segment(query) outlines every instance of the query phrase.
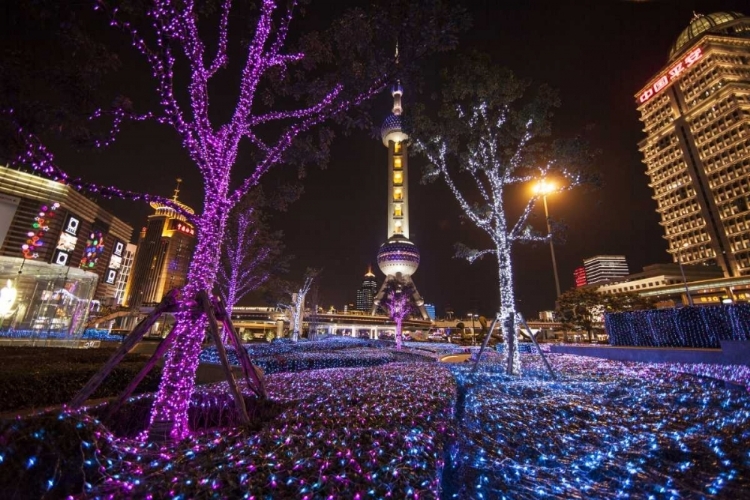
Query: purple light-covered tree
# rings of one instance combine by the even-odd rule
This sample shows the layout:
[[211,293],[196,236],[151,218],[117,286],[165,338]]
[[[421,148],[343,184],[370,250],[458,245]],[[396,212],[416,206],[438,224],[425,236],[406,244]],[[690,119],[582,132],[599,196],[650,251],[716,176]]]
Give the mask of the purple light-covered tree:
[[[260,0],[253,30],[247,31],[241,47],[230,51],[228,31],[232,9],[232,0],[218,2],[218,27],[212,49],[199,34],[200,7],[194,1],[153,0],[144,26],[123,19],[117,9],[95,0],[96,7],[109,15],[110,24],[126,32],[135,48],[145,57],[155,77],[159,103],[157,110],[138,114],[129,106],[97,111],[91,119],[108,118],[112,120],[111,134],[96,143],[100,148],[111,144],[124,122],[152,120],[173,128],[203,179],[203,210],[193,216],[168,199],[96,184],[87,180],[72,178],[56,165],[54,156],[37,137],[19,126],[16,133],[27,148],[12,163],[30,166],[42,174],[88,192],[102,196],[161,202],[184,214],[196,227],[196,246],[182,294],[185,311],[176,314],[176,341],[167,353],[162,379],[151,413],[150,433],[179,440],[188,434],[187,409],[193,391],[196,368],[206,326],[206,317],[189,310],[198,291],[213,289],[220,265],[220,252],[229,213],[272,167],[286,161],[305,133],[331,119],[344,118],[344,114],[378,94],[399,69],[391,52],[398,38],[402,61],[412,62],[431,51],[448,49],[455,45],[457,32],[465,26],[462,10],[434,0],[422,0],[421,7],[407,1],[392,0],[390,8],[375,1],[370,11],[354,10],[335,24],[327,38],[315,32],[297,42],[317,55],[309,59],[300,51],[285,51],[297,1]],[[209,84],[222,70],[237,69],[237,98],[230,117],[219,124],[210,112]],[[242,142],[249,144],[254,165],[232,180]],[[241,68],[230,65],[230,54],[245,53]],[[320,143],[325,150],[331,135],[320,133]],[[12,118],[14,109],[0,110]]]
[[567,191],[594,179],[582,169],[590,165],[590,156],[580,140],[547,142],[552,109],[559,105],[556,95],[543,85],[537,95],[530,98],[525,95],[529,85],[508,71],[492,65],[487,58],[475,57],[457,66],[455,72],[447,73],[439,122],[435,122],[424,116],[416,119],[416,149],[432,163],[426,167],[423,180],[427,182],[442,178],[457,200],[466,218],[490,237],[492,248],[477,250],[458,244],[456,257],[467,259],[470,263],[490,254],[497,258],[499,293],[498,315],[501,319],[508,373],[519,376],[521,369],[516,336],[518,321],[514,289],[514,274],[510,251],[516,242],[548,241],[551,235],[541,235],[529,225],[529,218],[541,194],[532,194],[514,223],[508,214],[518,211],[506,206],[506,194],[516,186],[532,183],[547,178],[554,178],[559,186],[557,191]]
[[387,312],[392,321],[396,322],[396,331],[395,335],[396,347],[399,351],[402,347],[403,337],[403,320],[410,315],[415,308],[412,297],[414,292],[413,285],[407,284],[394,283],[392,287],[390,285],[379,305]]
[[229,315],[238,301],[263,285],[276,273],[286,271],[286,259],[282,259],[283,246],[281,239],[282,235],[280,231],[270,232],[259,207],[244,200],[230,215],[227,229],[222,247],[222,256],[216,283],[216,288],[224,303]]

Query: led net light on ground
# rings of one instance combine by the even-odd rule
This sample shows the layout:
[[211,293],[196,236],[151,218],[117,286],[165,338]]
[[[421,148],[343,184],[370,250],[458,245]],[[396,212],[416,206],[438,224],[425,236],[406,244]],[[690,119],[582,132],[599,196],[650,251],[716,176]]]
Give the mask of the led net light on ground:
[[459,445],[452,451],[453,467],[445,498],[687,498],[704,497],[741,498],[750,485],[750,400],[746,392],[725,389],[722,383],[703,380],[653,365],[626,364],[564,355],[552,355],[556,368],[564,368],[565,378],[559,381],[539,378],[510,378],[492,369],[482,368],[476,376],[470,376],[470,368],[460,366],[452,367],[459,384]]
[[[455,396],[455,381],[447,370],[435,370],[435,365],[419,364],[393,364],[373,369],[336,369],[272,375],[267,379],[270,396],[286,409],[256,433],[244,433],[236,428],[196,435],[179,444],[161,448],[157,444],[143,445],[101,434],[98,441],[87,445],[107,450],[81,467],[88,472],[87,498],[327,498],[435,498],[438,494],[440,473],[445,446],[443,440],[450,431],[449,421]],[[226,384],[220,384],[210,390],[226,392]]]

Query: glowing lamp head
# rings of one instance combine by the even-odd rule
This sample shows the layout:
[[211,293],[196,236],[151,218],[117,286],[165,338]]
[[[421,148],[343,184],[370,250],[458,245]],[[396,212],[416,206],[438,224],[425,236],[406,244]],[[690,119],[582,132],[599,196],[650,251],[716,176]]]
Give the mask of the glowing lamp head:
[[395,276],[400,274],[404,276],[412,276],[416,271],[420,261],[420,254],[418,248],[410,241],[402,236],[393,236],[379,248],[377,259],[378,265],[381,271],[387,276]]
[[535,194],[543,196],[551,193],[556,191],[557,187],[554,183],[545,179],[542,179],[534,185],[533,189]]

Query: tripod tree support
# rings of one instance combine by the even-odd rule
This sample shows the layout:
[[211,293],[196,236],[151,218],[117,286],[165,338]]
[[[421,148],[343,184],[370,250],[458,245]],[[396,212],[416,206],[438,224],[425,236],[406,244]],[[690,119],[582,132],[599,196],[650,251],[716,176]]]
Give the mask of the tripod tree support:
[[118,349],[96,375],[92,377],[82,389],[78,392],[69,405],[73,409],[80,408],[93,394],[96,390],[106,378],[122,360],[127,353],[143,338],[153,325],[163,314],[180,310],[180,290],[173,290],[167,294],[151,313],[140,322],[136,326],[123,342]]
[[541,349],[537,341],[535,336],[532,332],[522,315],[518,312],[518,319],[524,326],[527,331],[538,351],[541,357],[553,380],[556,380],[556,376],[544,353]]
[[[475,373],[484,350],[487,346],[489,340],[497,322],[499,318],[499,313],[493,320],[485,337],[476,360],[472,369],[472,373]],[[484,326],[484,323],[479,322]]]
[[201,290],[196,297],[200,308],[202,308],[208,319],[208,327],[215,345],[229,385],[230,390],[235,400],[236,407],[240,415],[240,420],[245,424],[250,422],[244,399],[228,361],[225,348],[221,338],[221,332],[214,312],[214,308],[208,295],[205,290]]

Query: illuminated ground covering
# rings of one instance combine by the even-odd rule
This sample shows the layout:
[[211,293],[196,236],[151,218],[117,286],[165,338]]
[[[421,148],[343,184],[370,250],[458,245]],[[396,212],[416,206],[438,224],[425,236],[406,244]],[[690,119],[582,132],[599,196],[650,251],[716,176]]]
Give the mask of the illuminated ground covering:
[[525,357],[526,367],[536,373],[522,379],[511,379],[500,373],[497,366],[486,365],[476,377],[471,375],[467,366],[451,367],[459,382],[458,433],[463,438],[451,451],[449,478],[443,498],[743,498],[750,487],[750,399],[746,391],[726,389],[722,382],[703,379],[677,372],[683,365],[656,365],[614,362],[576,356],[552,354],[552,364],[564,370],[564,378],[556,383],[548,378],[536,356]]
[[[24,420],[0,429],[0,477],[13,477],[12,487],[50,489],[57,495],[75,492],[76,471],[85,470],[86,497],[221,498],[435,498],[439,493],[442,498],[741,498],[750,486],[750,402],[747,391],[726,389],[721,383],[677,372],[682,365],[651,365],[613,362],[560,354],[549,355],[552,363],[563,376],[559,382],[550,380],[536,354],[522,354],[527,376],[521,379],[503,376],[497,363],[482,364],[478,375],[470,375],[471,364],[395,363],[363,368],[339,368],[275,374],[266,377],[271,397],[280,403],[261,429],[222,429],[197,435],[175,447],[142,446],[131,440],[114,439],[106,429],[84,416],[53,417],[44,431]],[[200,388],[202,406],[232,407],[225,384]],[[62,470],[50,450],[55,447],[65,453]],[[13,498],[3,487],[0,479],[0,498]],[[69,441],[71,429],[77,440]]]

